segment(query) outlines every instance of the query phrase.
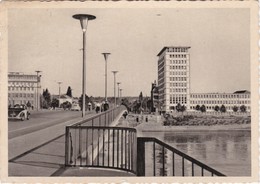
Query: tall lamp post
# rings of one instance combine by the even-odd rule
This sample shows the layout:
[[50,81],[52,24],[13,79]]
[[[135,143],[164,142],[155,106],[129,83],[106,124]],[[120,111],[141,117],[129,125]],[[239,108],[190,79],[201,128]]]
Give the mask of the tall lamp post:
[[59,86],[59,108],[60,106],[60,90],[61,92],[60,88],[60,84],[61,86],[62,82],[57,82]]
[[116,108],[116,73],[118,73],[118,71],[112,71],[112,72],[114,75],[114,105]]
[[119,100],[120,94],[120,87],[119,89],[121,82],[117,82],[118,88],[118,101],[120,106],[120,98]]
[[105,103],[107,103],[107,62],[108,56],[112,53],[101,53],[104,55],[105,63]]
[[35,72],[37,73],[37,83],[36,96],[36,108],[38,112],[39,108],[39,90],[38,92],[39,84],[39,79],[40,81],[39,76],[40,78],[39,73],[43,71],[36,70]]
[[83,58],[82,79],[82,96],[83,94],[82,103],[82,117],[86,116],[85,115],[85,108],[86,110],[85,103],[86,99],[85,98],[86,90],[85,92],[86,74],[85,68],[86,64],[86,35],[88,20],[94,20],[96,17],[92,15],[86,14],[77,14],[72,16],[75,19],[80,20],[80,22],[83,34]]

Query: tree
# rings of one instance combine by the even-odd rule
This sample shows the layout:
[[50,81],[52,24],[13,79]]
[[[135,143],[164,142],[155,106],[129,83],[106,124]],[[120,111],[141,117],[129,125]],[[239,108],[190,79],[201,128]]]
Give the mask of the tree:
[[237,106],[233,106],[232,108],[233,112],[237,112],[238,111],[238,107]]
[[185,105],[182,105],[181,108],[181,112],[184,112],[186,109]]
[[142,92],[140,92],[139,96],[139,100],[142,104],[143,99],[143,95]]
[[72,97],[72,91],[70,86],[69,85],[67,91],[66,95],[70,97]]
[[[85,105],[86,109],[85,110],[87,109],[89,101],[92,105],[92,101],[90,101],[90,99],[85,93]],[[78,103],[79,101],[79,105],[81,109],[81,111],[83,106],[82,105],[83,99],[83,95],[81,95],[81,98],[80,96]]]
[[51,108],[52,106],[55,110],[56,107],[59,107],[59,100],[57,98],[53,98],[51,104]]
[[220,112],[225,113],[226,111],[226,107],[223,105],[221,105],[220,110]]
[[220,109],[218,105],[217,104],[214,108],[214,109],[217,113]]
[[181,112],[182,108],[182,107],[179,102],[176,107],[176,111],[179,112]]
[[198,111],[200,111],[200,105],[196,105],[195,109]]
[[205,105],[202,105],[200,108],[201,113],[202,112],[206,112],[206,108]]
[[51,103],[51,96],[48,90],[48,89],[47,87],[45,91],[43,88],[42,101],[42,107],[47,109],[48,108],[50,107]]
[[246,107],[247,106],[243,105],[241,106],[240,107],[240,111],[242,112],[246,112]]

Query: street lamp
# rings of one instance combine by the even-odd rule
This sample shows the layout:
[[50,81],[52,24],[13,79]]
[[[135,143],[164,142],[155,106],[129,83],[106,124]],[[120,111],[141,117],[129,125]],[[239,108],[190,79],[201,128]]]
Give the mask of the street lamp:
[[114,104],[116,108],[116,73],[119,71],[112,71],[112,72],[114,75]]
[[122,83],[121,82],[117,82],[118,88],[118,101],[120,106],[119,96],[120,94],[120,88],[119,87],[121,86],[118,86]]
[[107,103],[107,62],[108,56],[112,53],[101,53],[104,55],[105,63],[105,103]]
[[39,94],[38,90],[39,86],[39,80],[40,82],[39,78],[39,76],[40,78],[39,73],[43,71],[36,70],[35,72],[37,73],[37,87],[36,91],[37,89],[36,96],[36,108],[38,112],[39,108]]
[[82,117],[86,116],[85,115],[85,92],[85,84],[86,74],[85,70],[86,56],[86,35],[88,20],[92,20],[96,18],[95,16],[87,14],[78,14],[71,16],[75,19],[80,20],[80,22],[83,34],[83,59],[82,82],[82,96],[83,94],[82,103]]
[[59,99],[60,97],[60,84],[62,84],[62,82],[57,82],[59,86]]
[[[122,90],[124,89],[120,89],[120,101],[122,101]],[[120,102],[119,101],[119,103],[120,103]]]

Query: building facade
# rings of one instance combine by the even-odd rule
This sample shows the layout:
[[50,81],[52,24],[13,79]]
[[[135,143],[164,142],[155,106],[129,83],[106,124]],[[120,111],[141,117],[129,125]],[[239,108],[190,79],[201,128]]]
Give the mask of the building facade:
[[162,104],[159,111],[168,112],[174,109],[178,103],[185,105],[187,107],[189,107],[190,85],[190,56],[189,51],[190,47],[176,47],[170,46],[172,47],[164,47],[158,54],[158,83],[159,99],[159,103]]
[[[41,86],[40,81],[40,76],[35,75],[31,74],[26,74],[19,72],[9,72],[8,75],[8,104],[9,106],[13,106],[16,104],[28,104],[28,101],[32,107],[33,108],[37,108],[37,104],[40,105],[39,98],[40,100],[39,95]],[[37,85],[39,90],[38,91],[38,95],[37,92]],[[38,102],[37,100],[38,97]]]
[[164,112],[169,112],[176,109],[177,104],[184,105],[189,112],[195,110],[197,105],[202,106],[203,104],[206,108],[206,111],[214,111],[215,107],[224,105],[227,111],[233,111],[233,107],[236,106],[238,107],[245,106],[247,111],[251,111],[250,104],[250,92],[245,90],[239,91],[232,93],[190,93],[190,56],[189,51],[190,47],[176,47],[173,46],[169,47],[165,47],[159,52],[158,57],[158,82],[159,102],[160,106],[158,110]]

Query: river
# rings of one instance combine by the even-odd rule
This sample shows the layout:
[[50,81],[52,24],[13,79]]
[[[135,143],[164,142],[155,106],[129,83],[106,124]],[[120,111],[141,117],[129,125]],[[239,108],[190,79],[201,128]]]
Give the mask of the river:
[[[228,176],[251,176],[251,135],[250,130],[230,130],[226,131],[206,131],[184,132],[142,132],[142,136],[149,137],[153,136],[167,143],[192,157],[204,163]],[[147,175],[151,175],[152,171],[147,170]]]

